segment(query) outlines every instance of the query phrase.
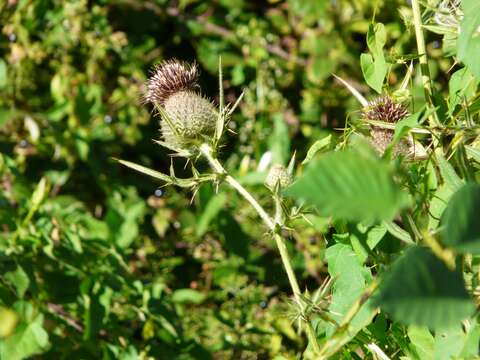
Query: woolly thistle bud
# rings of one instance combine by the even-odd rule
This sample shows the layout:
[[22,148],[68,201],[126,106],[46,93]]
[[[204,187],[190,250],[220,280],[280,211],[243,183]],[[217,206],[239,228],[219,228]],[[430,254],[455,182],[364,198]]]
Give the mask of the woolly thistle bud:
[[[402,104],[396,103],[390,96],[383,96],[371,101],[362,111],[364,119],[372,121],[380,121],[394,124],[408,116],[408,110]],[[393,129],[388,129],[372,125],[370,132],[372,138],[372,142],[374,146],[382,156],[390,143],[393,139],[394,133]],[[402,139],[394,148],[394,154],[398,155],[399,154],[408,155],[410,152],[410,143],[406,140]]]
[[269,171],[264,182],[264,185],[271,190],[275,190],[275,189],[278,184],[282,189],[288,187],[293,181],[293,177],[284,166],[276,164],[272,166]]
[[199,87],[196,82],[198,77],[198,70],[195,64],[192,66],[173,60],[164,63],[156,67],[147,83],[147,89],[145,100],[152,103],[159,109],[162,119],[160,126],[163,139],[168,146],[177,149],[184,149],[204,137],[212,136],[215,130],[218,114],[214,105],[207,99],[194,90]]

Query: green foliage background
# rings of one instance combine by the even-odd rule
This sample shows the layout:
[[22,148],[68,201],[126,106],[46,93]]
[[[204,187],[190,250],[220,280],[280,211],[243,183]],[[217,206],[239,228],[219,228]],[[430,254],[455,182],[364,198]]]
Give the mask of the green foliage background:
[[[202,186],[192,200],[192,193],[174,187],[158,190],[161,183],[120,166],[113,158],[125,159],[168,173],[171,163],[168,152],[150,141],[159,137],[158,121],[140,99],[150,66],[168,57],[198,62],[202,70],[201,83],[205,95],[217,100],[218,56],[223,58],[226,100],[233,103],[245,88],[245,97],[232,120],[220,156],[243,184],[254,190],[266,208],[271,207],[258,165],[264,152],[270,151],[274,162],[286,164],[294,150],[301,161],[316,140],[331,139],[318,145],[321,152],[331,149],[344,132],[338,129],[358,120],[360,107],[348,91],[331,77],[334,72],[371,97],[386,83],[397,87],[417,51],[408,2],[397,0],[282,0],[260,1],[232,0],[201,1],[127,0],[2,0],[0,7],[0,360],[14,360],[36,356],[43,359],[299,359],[306,344],[292,320],[288,296],[291,292],[274,244],[250,207],[227,187]],[[337,322],[376,274],[392,262],[411,235],[393,223],[330,222],[328,218],[312,215],[308,222],[298,221],[288,244],[301,285],[314,292],[330,275],[335,281],[330,312]],[[358,313],[353,325],[363,330],[336,356],[343,359],[372,358],[366,346],[373,341],[389,353],[414,359],[432,358],[443,349],[464,359],[477,354],[480,333],[475,319],[468,332],[457,327],[434,333],[421,326],[403,326],[381,313],[373,319],[367,311]],[[433,165],[411,168],[402,184],[412,195],[409,203],[417,205],[411,214],[419,224],[437,224],[447,198],[465,182],[477,180],[479,151],[467,136],[469,157],[439,158],[442,184],[432,191],[425,173],[434,172]],[[467,83],[477,71],[467,55],[475,44],[463,43],[459,56],[471,69],[463,68],[449,81],[453,58],[444,56],[448,43],[442,41],[442,34],[428,33],[426,41],[435,88],[450,101],[445,117],[460,113],[465,100],[476,99],[477,81]],[[385,164],[356,163],[347,153],[330,157],[317,167],[336,172],[335,161],[346,160],[344,169],[357,171],[336,190],[347,198],[352,185],[367,198],[383,196],[381,190],[354,181],[366,170],[383,171]],[[390,191],[394,209],[371,203],[375,219],[385,220],[407,202],[397,188]],[[424,104],[422,86],[417,73],[408,89],[417,112]],[[362,220],[362,211],[350,212],[337,205],[326,209],[348,220]],[[332,333],[332,327],[316,318],[319,337]],[[462,285],[460,302],[468,316],[473,311]],[[182,160],[173,161],[178,176],[189,176]],[[474,291],[478,272],[468,268],[469,290]],[[387,287],[382,295],[385,303],[396,296],[395,290]],[[466,223],[479,204],[471,203],[464,216]],[[429,219],[422,206],[429,200],[434,217]],[[332,192],[315,199],[321,204],[337,194]],[[478,227],[470,223],[473,241],[478,241]],[[385,28],[368,31],[373,19]],[[386,32],[385,42],[377,38],[379,30]],[[446,245],[455,246],[457,240],[446,237]],[[428,252],[429,261],[444,267]],[[462,160],[478,162],[463,168]],[[459,351],[451,344],[463,343]],[[475,257],[467,266],[476,267]]]

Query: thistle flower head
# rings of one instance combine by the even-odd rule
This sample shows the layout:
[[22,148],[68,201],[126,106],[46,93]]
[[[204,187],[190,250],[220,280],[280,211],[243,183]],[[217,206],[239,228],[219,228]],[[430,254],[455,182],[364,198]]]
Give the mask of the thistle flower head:
[[170,60],[156,66],[147,82],[147,90],[145,96],[145,101],[153,103],[161,115],[160,128],[165,146],[177,150],[186,150],[189,154],[190,147],[201,141],[205,141],[205,137],[211,137],[214,133],[218,116],[217,110],[212,103],[198,92],[198,69],[196,64],[191,65],[174,60]]
[[371,101],[362,111],[364,119],[376,121],[380,121],[392,123],[396,123],[404,118],[408,115],[408,111],[405,106],[394,101],[391,97],[387,96],[382,96]]
[[199,74],[198,67],[195,62],[191,65],[175,60],[168,60],[154,67],[151,76],[147,82],[147,90],[144,97],[146,102],[150,102],[158,105],[163,106],[166,100],[173,94],[179,91],[192,90],[198,87],[197,81]]
[[[385,122],[394,124],[408,116],[408,111],[405,106],[395,101],[390,96],[381,96],[370,102],[362,111],[363,117],[365,120]],[[386,150],[393,139],[394,134],[394,130],[378,126],[372,125],[370,129],[371,142],[379,154],[383,155]],[[409,151],[409,144],[403,138],[395,147],[393,151],[393,155],[408,155]]]

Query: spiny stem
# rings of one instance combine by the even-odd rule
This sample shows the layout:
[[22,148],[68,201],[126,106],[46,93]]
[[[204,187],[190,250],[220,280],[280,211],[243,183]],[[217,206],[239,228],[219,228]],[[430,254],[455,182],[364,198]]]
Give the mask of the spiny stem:
[[[293,269],[284,238],[279,233],[279,228],[283,220],[281,218],[281,209],[277,209],[275,219],[272,219],[270,216],[250,193],[234,178],[229,174],[215,156],[213,156],[211,147],[207,144],[202,144],[199,149],[201,153],[206,159],[214,171],[218,174],[224,177],[224,181],[226,182],[236,190],[248,201],[257,212],[267,226],[274,234],[274,238],[277,247],[293,293],[295,301],[298,305],[303,316],[305,310],[305,305],[301,298],[300,288]],[[306,327],[306,331],[309,342],[312,346],[315,353],[318,353],[320,349],[317,340],[314,330],[309,320],[305,318]],[[282,206],[277,201],[275,206]]]
[[[425,99],[430,108],[434,109],[433,96],[430,74],[424,36],[423,34],[421,14],[419,2],[418,0],[411,0],[411,4],[412,8],[417,48],[419,55],[420,71],[425,95]],[[432,126],[438,126],[439,122],[438,117],[435,110],[429,118]]]

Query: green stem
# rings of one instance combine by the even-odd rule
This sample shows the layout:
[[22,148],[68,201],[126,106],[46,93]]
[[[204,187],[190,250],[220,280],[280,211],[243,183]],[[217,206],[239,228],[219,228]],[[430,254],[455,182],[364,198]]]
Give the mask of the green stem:
[[[420,7],[418,0],[411,0],[411,4],[412,8],[417,48],[419,55],[420,70],[423,87],[424,89],[425,99],[430,108],[434,109],[435,107],[433,101],[433,94],[429,68],[424,36],[422,28],[422,23]],[[438,126],[439,122],[438,117],[435,110],[430,116],[429,120],[431,126]]]
[[[279,233],[279,229],[282,221],[281,216],[281,209],[277,209],[275,219],[272,219],[258,202],[236,179],[229,175],[220,162],[213,156],[211,147],[207,144],[202,144],[199,149],[201,153],[207,160],[213,170],[218,174],[224,177],[224,181],[234,188],[241,195],[248,201],[257,212],[269,229],[274,234],[274,238],[285,270],[291,287],[293,292],[294,298],[300,309],[303,317],[305,310],[305,305],[301,298],[301,292],[292,266],[291,261],[285,241]],[[316,354],[320,350],[314,330],[309,320],[305,318],[307,337]],[[277,207],[282,205],[276,201]]]

